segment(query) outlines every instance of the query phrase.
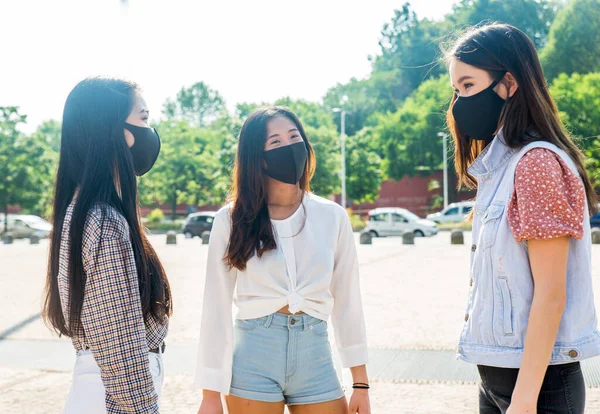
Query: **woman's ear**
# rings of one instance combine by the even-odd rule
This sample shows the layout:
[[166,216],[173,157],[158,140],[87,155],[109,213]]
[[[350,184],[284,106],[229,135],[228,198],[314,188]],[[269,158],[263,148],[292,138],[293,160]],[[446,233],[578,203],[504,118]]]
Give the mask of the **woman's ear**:
[[504,84],[507,86],[508,90],[508,98],[512,97],[517,90],[519,86],[518,83],[512,73],[508,72],[504,75],[503,80]]

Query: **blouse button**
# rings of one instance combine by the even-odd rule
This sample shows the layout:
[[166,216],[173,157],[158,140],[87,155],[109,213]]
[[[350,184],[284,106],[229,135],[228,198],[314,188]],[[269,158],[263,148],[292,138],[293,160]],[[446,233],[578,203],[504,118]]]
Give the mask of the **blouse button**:
[[577,350],[570,350],[568,354],[569,356],[569,357],[573,358],[577,358],[579,355]]
[[477,247],[474,243],[471,248],[471,251],[474,252],[476,251]]
[[291,325],[295,325],[296,321],[296,320],[292,318],[290,321],[290,323]]
[[467,314],[465,314],[465,319],[464,319],[466,323],[469,319],[469,315]]

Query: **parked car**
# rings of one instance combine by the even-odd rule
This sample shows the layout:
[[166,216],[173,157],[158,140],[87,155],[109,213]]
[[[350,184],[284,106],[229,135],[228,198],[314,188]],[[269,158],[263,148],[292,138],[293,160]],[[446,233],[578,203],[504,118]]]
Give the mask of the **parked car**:
[[466,217],[471,211],[475,204],[473,201],[465,201],[451,204],[440,212],[427,215],[427,219],[431,220],[439,224],[452,223],[456,223],[464,221]]
[[[52,224],[40,217],[33,215],[8,215],[8,223],[7,234],[11,236],[15,239],[29,238],[36,235],[39,238],[47,238],[52,229]],[[5,224],[4,215],[0,215],[0,234],[4,234]]]
[[397,236],[401,235],[406,232],[413,232],[416,237],[429,237],[437,234],[439,230],[435,222],[430,220],[422,219],[408,210],[401,208],[379,208],[370,211],[368,220],[364,231],[371,232],[374,237]]
[[595,228],[600,228],[600,204],[598,207],[598,210],[596,214],[590,218],[590,223],[592,228],[597,227]]
[[200,237],[204,231],[211,231],[214,219],[216,212],[201,212],[199,213],[193,213],[188,215],[182,226],[182,231],[186,238]]

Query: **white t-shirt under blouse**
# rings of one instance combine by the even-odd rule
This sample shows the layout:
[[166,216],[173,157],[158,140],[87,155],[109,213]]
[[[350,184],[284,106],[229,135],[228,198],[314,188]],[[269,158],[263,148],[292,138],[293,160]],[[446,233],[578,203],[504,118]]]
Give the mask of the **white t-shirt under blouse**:
[[288,305],[291,313],[303,312],[318,319],[327,321],[331,317],[337,346],[344,368],[366,364],[368,359],[365,324],[360,291],[358,258],[352,228],[346,211],[337,204],[312,194],[306,194],[303,203],[293,215],[284,220],[272,220],[278,248],[267,252],[260,258],[255,255],[247,263],[246,270],[229,269],[223,260],[227,250],[231,228],[230,205],[223,208],[216,215],[211,234],[208,256],[198,359],[195,386],[228,394],[231,382],[233,347],[232,301],[238,307],[236,318],[241,319],[252,319],[267,316]]

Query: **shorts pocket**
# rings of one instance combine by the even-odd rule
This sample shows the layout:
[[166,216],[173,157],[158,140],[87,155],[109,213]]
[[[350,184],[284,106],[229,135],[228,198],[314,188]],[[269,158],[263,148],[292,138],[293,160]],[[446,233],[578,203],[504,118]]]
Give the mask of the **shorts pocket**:
[[321,321],[311,326],[310,327],[309,329],[315,336],[320,337],[327,337],[328,335],[328,325],[326,321]]
[[235,327],[241,330],[246,331],[251,331],[255,329],[257,325],[257,320],[255,319],[244,320],[240,319],[236,319],[235,323]]

